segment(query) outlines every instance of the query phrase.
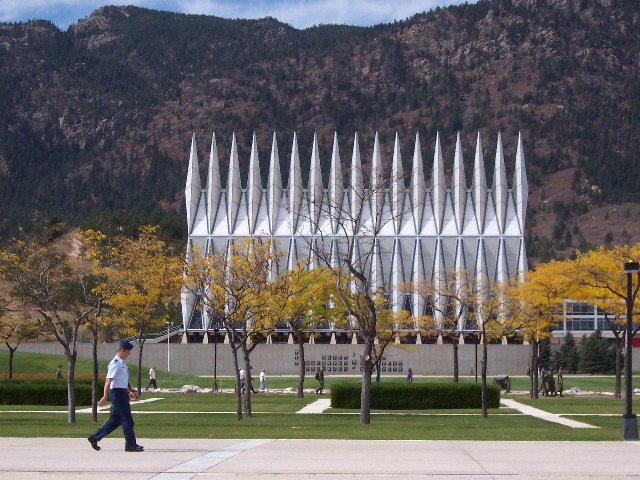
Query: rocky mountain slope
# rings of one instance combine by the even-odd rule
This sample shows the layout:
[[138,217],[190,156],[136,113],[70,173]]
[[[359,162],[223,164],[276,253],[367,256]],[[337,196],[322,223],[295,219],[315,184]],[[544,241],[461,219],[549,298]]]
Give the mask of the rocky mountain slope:
[[359,132],[364,159],[371,155],[373,134],[378,131],[386,162],[390,162],[396,131],[402,140],[405,163],[411,158],[415,132],[420,133],[426,170],[430,170],[436,133],[440,133],[447,169],[452,167],[456,132],[462,132],[466,167],[471,167],[477,132],[481,133],[487,167],[493,162],[497,132],[501,131],[510,168],[519,131],[523,134],[531,190],[529,224],[530,257],[544,259],[608,241],[640,241],[639,173],[640,127],[640,15],[635,0],[481,0],[475,4],[438,9],[397,23],[366,28],[325,25],[299,31],[270,18],[253,21],[176,14],[131,7],[103,7],[63,32],[46,20],[0,26],[0,235],[9,236],[19,224],[27,224],[34,210],[77,224],[91,212],[159,210],[181,216],[190,134],[195,132],[204,162],[212,130],[216,132],[220,158],[227,160],[233,131],[237,135],[241,162],[246,169],[252,133],[258,136],[261,160],[267,161],[273,132],[277,132],[283,165],[287,165],[293,131],[298,133],[302,163],[308,162],[314,131],[320,136],[322,161],[329,162],[333,132],[337,131],[343,156],[349,158],[354,132]]

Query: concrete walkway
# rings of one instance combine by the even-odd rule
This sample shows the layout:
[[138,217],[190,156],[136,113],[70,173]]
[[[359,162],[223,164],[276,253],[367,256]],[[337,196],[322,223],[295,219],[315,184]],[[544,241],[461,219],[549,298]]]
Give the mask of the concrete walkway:
[[562,417],[560,414],[553,414],[537,408],[526,405],[510,399],[501,399],[501,403],[506,406],[517,410],[524,414],[536,417],[548,421],[564,425],[573,428],[600,428],[586,423],[585,423]]
[[301,414],[320,414],[331,407],[331,402],[330,397],[325,399],[320,399],[307,405],[296,413]]
[[4,480],[66,480],[72,478],[94,480],[220,480],[342,480],[386,478],[396,480],[508,480],[640,480],[640,442],[504,442],[482,441],[391,441],[320,440],[152,439],[139,439],[145,447],[145,453],[124,453],[122,438],[106,438],[101,441],[102,451],[93,451],[85,438],[0,438],[0,477]]

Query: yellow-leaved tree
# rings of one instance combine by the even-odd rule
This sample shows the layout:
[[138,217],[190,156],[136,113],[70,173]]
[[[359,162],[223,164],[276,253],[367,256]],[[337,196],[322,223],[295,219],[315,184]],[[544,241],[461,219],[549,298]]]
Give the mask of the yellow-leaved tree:
[[251,417],[251,370],[250,355],[260,341],[270,334],[273,329],[273,318],[268,309],[271,279],[275,276],[274,271],[282,252],[277,251],[275,243],[262,237],[249,237],[244,240],[234,239],[225,251],[204,252],[195,246],[188,251],[189,259],[185,266],[184,287],[194,294],[200,303],[198,307],[205,310],[208,318],[213,318],[224,326],[232,353],[236,374],[236,419],[243,419],[239,353],[242,355],[246,386],[244,400],[244,414]]
[[517,323],[525,341],[529,341],[531,346],[530,365],[530,398],[538,398],[538,373],[540,357],[539,344],[544,339],[549,338],[552,330],[562,318],[560,312],[560,305],[569,293],[573,283],[566,274],[570,265],[569,261],[552,261],[545,263],[540,263],[534,269],[525,273],[525,280],[521,282],[515,282],[507,293],[510,298],[509,309],[509,316]]
[[[625,345],[626,331],[626,305],[628,300],[634,305],[640,286],[640,274],[636,274],[636,279],[629,299],[627,289],[626,275],[623,270],[623,263],[630,261],[637,261],[640,257],[640,244],[616,246],[611,248],[603,246],[585,253],[578,254],[576,260],[571,262],[566,274],[567,278],[571,280],[573,287],[569,295],[573,299],[587,301],[590,305],[595,305],[604,316],[607,327],[613,333],[615,345],[615,397],[620,399],[621,393],[622,361],[622,353]],[[640,323],[635,323],[632,327],[631,336],[635,335],[640,328]]]
[[286,270],[274,278],[269,286],[270,295],[267,295],[263,315],[266,321],[271,323],[272,327],[276,327],[278,323],[284,323],[290,328],[297,340],[300,367],[298,385],[298,397],[304,397],[305,366],[305,332],[313,324],[327,319],[332,316],[328,307],[333,285],[333,280],[330,272],[324,268],[309,269],[306,261],[301,261],[293,270]]
[[98,309],[106,297],[95,290],[96,280],[95,276],[87,272],[81,259],[73,253],[77,250],[75,245],[69,245],[69,238],[64,236],[64,226],[53,222],[45,223],[36,219],[36,225],[30,234],[21,230],[19,236],[8,241],[0,252],[0,276],[10,284],[11,310],[32,317],[40,323],[43,332],[53,335],[62,347],[67,360],[68,423],[75,423],[75,371],[79,334],[91,315]]
[[140,395],[142,384],[142,360],[144,344],[150,331],[161,327],[168,318],[168,302],[179,299],[183,270],[181,257],[172,256],[167,244],[157,238],[155,226],[145,226],[140,228],[138,236],[134,238],[124,237],[115,238],[106,248],[109,259],[106,263],[97,263],[95,272],[100,280],[95,291],[109,298],[106,303],[110,309],[110,319],[118,324],[123,335],[131,336],[138,345],[138,367],[137,388]]

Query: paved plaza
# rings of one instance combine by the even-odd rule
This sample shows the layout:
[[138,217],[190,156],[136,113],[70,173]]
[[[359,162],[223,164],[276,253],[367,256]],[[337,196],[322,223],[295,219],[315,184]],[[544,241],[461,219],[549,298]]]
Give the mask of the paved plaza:
[[59,480],[63,479],[138,480],[208,480],[221,479],[244,480],[311,480],[378,479],[409,480],[428,479],[450,480],[511,479],[523,480],[544,479],[586,479],[593,480],[640,479],[640,442],[503,442],[481,441],[375,441],[329,440],[140,439],[146,450],[142,453],[124,453],[122,438],[102,439],[100,452],[93,451],[85,438],[0,438],[0,479],[5,480]]

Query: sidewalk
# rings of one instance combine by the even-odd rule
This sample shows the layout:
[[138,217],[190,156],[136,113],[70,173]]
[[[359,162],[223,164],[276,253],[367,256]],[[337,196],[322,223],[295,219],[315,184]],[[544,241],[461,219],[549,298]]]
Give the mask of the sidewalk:
[[409,441],[299,440],[280,440],[138,439],[147,449],[142,453],[125,453],[122,438],[102,439],[100,453],[92,450],[86,439],[49,438],[0,438],[0,478],[7,480],[29,479],[56,480],[75,478],[102,480],[215,480],[222,479],[245,480],[332,480],[388,478],[395,480],[485,480],[489,479],[546,480],[640,480],[640,442],[539,442]]

